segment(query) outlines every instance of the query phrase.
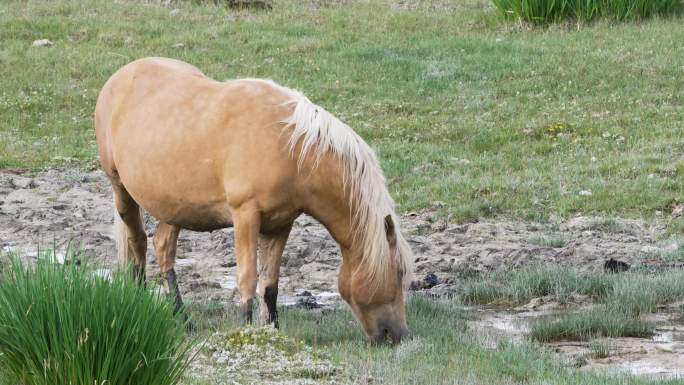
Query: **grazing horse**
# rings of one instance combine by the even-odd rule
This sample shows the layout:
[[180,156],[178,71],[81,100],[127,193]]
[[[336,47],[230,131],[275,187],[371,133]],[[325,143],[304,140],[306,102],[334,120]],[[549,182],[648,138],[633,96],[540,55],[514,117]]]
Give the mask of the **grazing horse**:
[[281,257],[294,220],[302,213],[307,213],[323,224],[340,246],[343,259],[338,278],[339,293],[353,310],[371,341],[381,341],[387,338],[398,341],[407,333],[404,294],[412,269],[410,248],[400,232],[393,202],[386,188],[383,174],[372,149],[349,127],[299,92],[280,86],[269,80],[241,79],[219,82],[207,77],[196,67],[180,61],[163,58],[144,58],[125,65],[106,82],[98,97],[95,114],[96,135],[101,164],[113,187],[119,258],[122,263],[133,263],[144,281],[147,240],[142,221],[141,208],[160,221],[152,241],[166,288],[175,293],[177,309],[182,305],[174,269],[177,239],[181,228],[202,232],[234,226],[240,308],[244,322],[252,321],[252,301],[256,294],[257,280],[261,298],[260,318],[262,322],[277,324],[276,302]]

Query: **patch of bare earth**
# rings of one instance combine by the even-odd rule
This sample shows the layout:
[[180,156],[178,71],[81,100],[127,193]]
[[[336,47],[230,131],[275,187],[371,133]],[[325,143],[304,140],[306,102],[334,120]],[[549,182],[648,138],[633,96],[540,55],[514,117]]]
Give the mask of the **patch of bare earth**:
[[[513,269],[536,263],[562,264],[585,270],[600,270],[607,259],[614,258],[630,263],[666,264],[658,259],[648,260],[643,257],[676,248],[678,244],[657,241],[657,236],[662,230],[657,223],[651,224],[636,220],[614,220],[607,222],[599,218],[577,217],[551,224],[534,223],[503,219],[482,220],[474,223],[449,223],[431,211],[418,212],[402,216],[403,228],[415,254],[416,287],[426,289],[435,294],[452,292],[459,283],[456,277],[465,272]],[[38,247],[64,249],[68,243],[77,244],[90,255],[109,266],[116,263],[112,226],[113,218],[111,189],[103,172],[68,169],[29,174],[0,170],[0,248],[5,251],[12,250],[27,256],[35,256]],[[319,301],[329,301],[336,291],[336,276],[340,261],[339,248],[322,226],[309,216],[303,216],[296,222],[284,254],[280,288],[282,303],[294,302],[302,292],[308,291]],[[228,301],[236,299],[235,268],[232,228],[206,233],[182,231],[179,240],[177,269],[183,293],[186,297]],[[157,267],[150,240],[148,254],[148,276],[156,277]],[[154,218],[147,216],[145,222],[148,236],[152,236],[156,225]],[[551,245],[539,245],[539,239],[561,236],[562,240]]]

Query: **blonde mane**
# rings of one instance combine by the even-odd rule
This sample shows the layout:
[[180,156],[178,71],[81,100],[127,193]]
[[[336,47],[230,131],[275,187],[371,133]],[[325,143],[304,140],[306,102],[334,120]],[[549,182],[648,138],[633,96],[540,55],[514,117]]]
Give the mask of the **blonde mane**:
[[[284,123],[293,128],[289,143],[290,150],[294,153],[297,143],[301,144],[298,162],[301,168],[303,160],[309,155],[313,156],[316,164],[323,154],[330,153],[340,160],[345,170],[343,181],[350,184],[350,207],[353,207],[352,220],[354,231],[354,241],[361,243],[362,261],[359,267],[364,266],[370,281],[380,287],[391,274],[397,274],[392,269],[392,259],[396,260],[396,266],[404,271],[404,286],[410,282],[412,270],[412,255],[408,244],[401,234],[398,218],[395,213],[395,204],[385,185],[385,179],[374,152],[362,138],[348,126],[321,107],[313,103],[301,93],[288,89],[293,98],[290,103],[295,105],[294,112]],[[386,215],[391,215],[397,239],[396,256],[391,256],[386,235],[385,220]]]

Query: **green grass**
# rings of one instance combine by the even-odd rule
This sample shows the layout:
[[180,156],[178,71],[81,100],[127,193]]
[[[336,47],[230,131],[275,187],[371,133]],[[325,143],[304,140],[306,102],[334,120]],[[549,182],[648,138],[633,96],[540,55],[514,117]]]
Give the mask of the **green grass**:
[[[95,99],[103,83],[116,69],[136,58],[153,55],[172,57],[191,62],[213,78],[266,77],[300,90],[350,124],[377,150],[391,189],[403,211],[421,209],[441,200],[455,220],[502,214],[544,221],[550,214],[599,213],[623,216],[653,216],[681,197],[684,186],[684,138],[681,134],[681,107],[684,98],[680,42],[684,40],[684,24],[679,17],[620,24],[600,22],[576,31],[557,26],[542,30],[501,23],[491,2],[480,0],[418,2],[406,8],[391,0],[320,2],[277,1],[272,12],[236,11],[208,2],[174,2],[167,8],[154,2],[89,0],[24,1],[12,0],[0,4],[0,115],[0,167],[42,168],[67,164],[95,164],[96,154],[92,118]],[[31,47],[32,41],[43,37],[55,42],[52,47]]]
[[532,339],[542,342],[549,342],[565,340],[582,341],[587,341],[597,337],[648,337],[653,334],[654,326],[636,316],[617,311],[613,306],[597,305],[590,309],[562,316],[549,320],[540,320],[532,323],[529,334]]
[[634,20],[659,15],[673,14],[681,10],[681,0],[676,0],[492,0],[502,16],[509,19],[517,19],[539,24],[559,21],[565,19],[573,19],[586,22],[602,17],[620,20]]
[[571,268],[552,265],[538,265],[514,271],[498,271],[470,278],[465,283],[461,297],[465,303],[477,304],[519,305],[524,304],[537,297],[552,296],[561,303],[567,302],[572,294],[579,294],[588,295],[595,298],[603,298],[613,291],[613,283],[610,275],[601,273],[593,274],[581,274]]
[[559,248],[564,246],[566,243],[566,239],[561,235],[548,235],[546,236],[537,236],[533,237],[528,241],[531,243],[543,247]]
[[[316,351],[345,368],[347,383],[404,384],[447,384],[462,383],[479,385],[528,384],[563,384],[604,385],[631,384],[635,385],[658,384],[676,384],[680,380],[655,380],[612,373],[608,374],[594,373],[577,370],[534,342],[513,343],[502,341],[491,347],[486,347],[478,330],[470,329],[467,325],[468,316],[454,300],[436,300],[413,295],[408,302],[408,322],[414,337],[397,347],[369,345],[364,339],[358,324],[347,307],[317,311],[311,311],[288,308],[281,309],[281,332],[297,341],[302,340]],[[206,317],[217,317],[221,322],[207,322],[231,330],[237,327],[237,318],[232,318],[233,310],[229,309],[221,315],[211,310]],[[207,385],[218,383],[220,379],[190,382],[194,385]],[[195,318],[203,318],[203,306],[195,306]]]
[[6,268],[0,281],[0,383],[4,385],[86,385],[101,384],[124,385],[130,384],[167,385],[177,384],[187,367],[190,357],[188,353],[193,343],[185,338],[183,324],[173,316],[173,305],[165,299],[152,294],[121,274],[114,274],[111,281],[96,275],[85,266],[77,267],[73,264],[66,267],[41,259],[34,268],[14,260],[10,266],[3,260]]
[[608,344],[600,341],[595,340],[590,343],[590,354],[591,358],[596,359],[601,359],[609,357],[611,354],[612,347]]

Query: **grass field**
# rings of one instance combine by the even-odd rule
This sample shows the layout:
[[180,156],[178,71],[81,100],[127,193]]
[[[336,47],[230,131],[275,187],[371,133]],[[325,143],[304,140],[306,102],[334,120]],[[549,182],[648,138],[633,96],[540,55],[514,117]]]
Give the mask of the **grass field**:
[[[65,0],[43,1],[5,0],[0,7],[0,168],[98,167],[91,116],[99,89],[116,68],[144,56],[166,56],[188,61],[218,80],[240,77],[266,77],[299,90],[349,123],[376,149],[401,212],[439,206],[453,221],[500,215],[539,221],[579,214],[664,219],[672,237],[684,236],[684,218],[670,218],[671,204],[684,200],[684,25],[680,16],[629,23],[557,24],[542,28],[501,20],[488,0],[344,0],[277,0],[272,11],[235,11],[208,1],[149,1]],[[468,316],[455,300],[436,301],[414,296],[409,302],[409,323],[416,337],[397,348],[368,346],[347,307],[322,313],[284,308],[281,332],[327,354],[332,361],[355,368],[353,382],[399,384],[678,384],[681,380],[657,380],[579,371],[533,342],[487,344],[467,323]],[[585,277],[573,272],[523,272],[506,288],[486,280],[466,290],[465,298],[474,304],[502,300],[517,304],[539,295],[556,295],[560,301],[573,293],[589,294],[606,306],[626,298],[642,312],[652,311],[660,294],[682,293],[679,276],[639,281],[630,286],[611,276]],[[203,303],[194,312],[202,333],[236,328],[236,319],[231,310],[210,314]],[[582,319],[562,319],[539,333],[549,340],[586,321],[597,325],[593,312]],[[559,234],[530,241],[545,247],[560,247],[567,241]],[[36,39],[49,39],[54,45],[42,47],[31,46]],[[683,250],[659,257],[677,259]],[[609,229],[618,223],[607,221],[601,225]],[[651,289],[639,292],[637,283]],[[202,379],[191,385],[208,385]]]
[[[95,164],[96,152],[91,118],[98,89],[117,68],[134,59],[154,55],[188,60],[213,78],[267,77],[302,91],[349,123],[376,149],[402,211],[421,209],[442,201],[455,220],[501,214],[544,220],[551,214],[593,213],[653,217],[658,210],[669,214],[669,204],[682,199],[684,162],[683,110],[684,23],[678,17],[631,23],[600,22],[590,25],[557,25],[542,29],[501,22],[493,6],[486,0],[394,2],[390,0],[330,2],[277,1],[270,12],[240,11],[214,6],[212,2],[172,1],[169,7],[150,1],[59,0],[55,1],[4,1],[0,7],[0,90],[0,166],[37,168],[76,163]],[[50,38],[53,47],[31,47],[33,40]],[[670,224],[672,232],[684,231],[682,220]]]

